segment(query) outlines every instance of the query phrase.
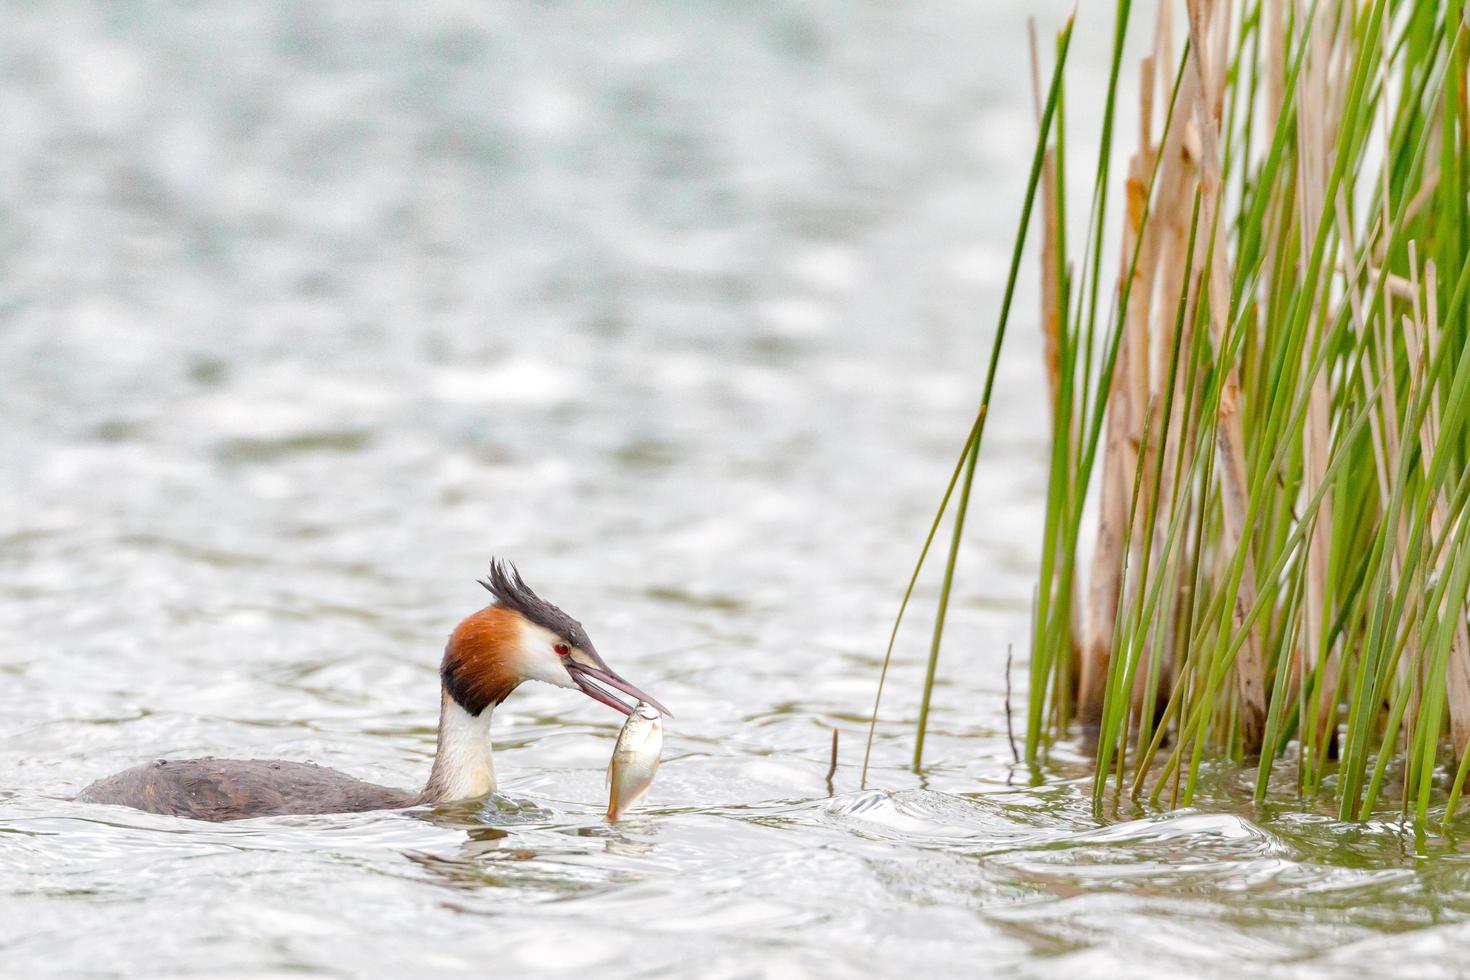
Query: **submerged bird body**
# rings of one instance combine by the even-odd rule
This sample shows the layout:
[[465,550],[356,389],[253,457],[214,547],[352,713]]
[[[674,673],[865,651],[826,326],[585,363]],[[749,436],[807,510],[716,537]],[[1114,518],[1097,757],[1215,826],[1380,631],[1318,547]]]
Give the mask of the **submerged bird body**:
[[579,691],[628,715],[635,710],[606,689],[622,690],[640,702],[653,700],[610,669],[600,657],[578,622],[534,594],[510,565],[492,561],[490,577],[482,583],[494,596],[493,604],[463,620],[450,637],[441,665],[441,707],[437,749],[430,777],[421,792],[413,792],[377,785],[316,764],[273,760],[190,759],[158,761],[128,769],[90,784],[78,797],[78,801],[123,805],[146,811],[216,821],[275,815],[342,813],[436,804],[480,797],[496,789],[489,723],[494,709],[525,680],[538,680]]
[[266,815],[341,813],[415,806],[420,795],[363,781],[339,771],[305,763],[274,760],[190,759],[143,764],[94,782],[77,798],[81,801],[120,804],[149,812],[219,821]]
[[640,702],[626,720],[618,738],[608,769],[608,780],[610,795],[606,816],[608,820],[618,821],[648,789],[658,769],[662,744],[662,727],[660,712],[650,705]]

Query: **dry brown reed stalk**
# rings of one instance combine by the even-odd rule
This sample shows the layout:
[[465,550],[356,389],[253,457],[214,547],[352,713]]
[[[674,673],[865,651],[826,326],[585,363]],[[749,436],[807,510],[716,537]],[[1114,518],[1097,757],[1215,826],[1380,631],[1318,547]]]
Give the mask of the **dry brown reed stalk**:
[[[1040,195],[1042,200],[1042,239],[1040,252],[1041,322],[1044,339],[1044,361],[1054,425],[1061,396],[1061,345],[1063,288],[1069,272],[1063,269],[1061,256],[1062,216],[1059,204],[1056,148],[1048,146],[1042,158]],[[1081,645],[1074,642],[1068,654],[1068,663],[1054,714],[1059,718],[1067,716],[1078,698],[1086,663]],[[1043,121],[1043,96],[1035,19],[1029,19],[1027,23],[1034,111],[1039,132]],[[1076,600],[1077,584],[1074,580],[1070,605],[1070,635],[1079,637],[1082,607]],[[1056,556],[1058,563],[1065,560],[1064,546],[1059,541]],[[1067,437],[1072,438],[1075,429],[1068,419]]]
[[[1452,740],[1457,754],[1464,754],[1470,743],[1470,631],[1462,617],[1456,624],[1449,651],[1448,698]],[[1412,363],[1428,364],[1433,361],[1441,342],[1437,304],[1438,278],[1435,265],[1431,259],[1424,264],[1423,305],[1417,283],[1412,304],[1412,316],[1403,317],[1406,350]],[[1422,466],[1425,477],[1429,477],[1429,464],[1440,433],[1441,399],[1438,391],[1433,391],[1419,433]],[[1443,541],[1449,524],[1449,502],[1443,492],[1433,493],[1430,520],[1431,535]],[[1426,383],[1421,374],[1418,380],[1422,384]],[[1418,250],[1411,247],[1411,256]]]
[[[1327,12],[1321,5],[1312,12],[1317,22],[1311,35],[1312,59],[1299,77],[1297,96],[1297,203],[1302,267],[1310,261],[1311,242],[1316,239],[1319,216],[1326,214],[1325,197],[1328,178],[1328,132],[1335,132],[1341,116],[1340,92],[1346,80],[1337,78],[1339,98],[1334,100],[1329,93],[1329,33],[1321,23]],[[1307,573],[1305,587],[1305,655],[1298,658],[1297,684],[1305,685],[1311,671],[1321,672],[1317,709],[1320,740],[1327,740],[1335,720],[1331,709],[1337,681],[1336,661],[1327,645],[1327,631],[1336,614],[1328,589],[1328,580],[1332,526],[1332,500],[1322,500],[1307,542]],[[1311,382],[1304,436],[1305,493],[1314,494],[1324,485],[1331,450],[1330,421],[1331,395],[1327,373],[1318,371]],[[1327,339],[1326,311],[1319,304],[1308,314],[1308,343],[1302,350],[1302,371],[1307,371]],[[1339,76],[1345,71],[1339,59]]]
[[[1049,407],[1055,412],[1060,390],[1059,333],[1061,328],[1060,283],[1058,264],[1058,210],[1054,148],[1047,148],[1043,158],[1041,181],[1042,212],[1041,225],[1041,324],[1044,340],[1044,361],[1049,394]],[[1043,112],[1043,97],[1038,47],[1034,18],[1027,21],[1033,101],[1036,124],[1040,128]]]
[[[1245,618],[1257,599],[1256,573],[1246,526],[1249,506],[1244,436],[1240,414],[1240,388],[1237,366],[1229,362],[1217,411],[1216,434],[1224,523],[1223,552],[1241,555],[1233,605],[1234,628],[1246,634],[1235,663],[1239,702],[1240,735],[1245,753],[1254,754],[1261,749],[1267,711],[1266,665],[1257,630],[1245,627]],[[1227,346],[1230,258],[1225,238],[1228,223],[1222,217],[1224,185],[1220,141],[1221,114],[1228,61],[1221,48],[1228,37],[1228,16],[1210,16],[1230,9],[1228,4],[1216,4],[1203,0],[1187,0],[1189,28],[1197,85],[1194,120],[1201,139],[1201,223],[1211,234],[1206,291],[1209,329],[1216,348]],[[1215,52],[1210,64],[1205,63],[1204,52]]]

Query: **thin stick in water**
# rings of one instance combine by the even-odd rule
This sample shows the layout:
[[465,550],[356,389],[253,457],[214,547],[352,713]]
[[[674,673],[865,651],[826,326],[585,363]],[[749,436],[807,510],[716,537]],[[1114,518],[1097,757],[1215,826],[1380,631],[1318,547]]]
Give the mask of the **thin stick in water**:
[[[1019,765],[1020,757],[1013,728],[1013,716],[1011,698],[1012,694],[1011,673],[1013,661],[1013,645],[1008,643],[1005,673],[1005,687],[1004,706],[1008,739],[1015,763]],[[1010,783],[1010,775],[1006,781]]]
[[839,730],[834,727],[832,731],[831,756],[829,769],[826,775],[826,783],[829,796],[834,795],[834,777],[837,769],[838,761],[838,752]]

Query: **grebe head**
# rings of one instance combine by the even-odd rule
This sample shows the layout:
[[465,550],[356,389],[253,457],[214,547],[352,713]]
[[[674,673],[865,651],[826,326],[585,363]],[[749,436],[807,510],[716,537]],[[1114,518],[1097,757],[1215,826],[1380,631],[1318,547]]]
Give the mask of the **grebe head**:
[[[530,590],[512,564],[492,559],[489,576],[480,583],[494,596],[493,604],[463,620],[450,637],[440,672],[446,693],[472,717],[504,700],[522,681],[536,680],[580,691],[626,715],[632,713],[638,701],[645,701],[668,714],[661,704],[614,672],[601,658],[580,623]],[[624,692],[635,700],[627,704],[608,689]]]

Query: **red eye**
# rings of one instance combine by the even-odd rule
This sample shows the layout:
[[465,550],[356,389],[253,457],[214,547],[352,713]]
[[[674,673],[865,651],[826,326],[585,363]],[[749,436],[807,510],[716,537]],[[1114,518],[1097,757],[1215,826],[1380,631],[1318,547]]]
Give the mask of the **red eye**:
[[564,643],[558,643],[554,645],[554,651],[560,656],[565,657],[569,655],[570,650],[568,645]]

